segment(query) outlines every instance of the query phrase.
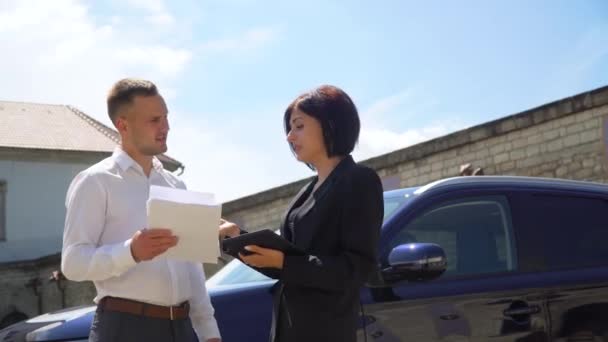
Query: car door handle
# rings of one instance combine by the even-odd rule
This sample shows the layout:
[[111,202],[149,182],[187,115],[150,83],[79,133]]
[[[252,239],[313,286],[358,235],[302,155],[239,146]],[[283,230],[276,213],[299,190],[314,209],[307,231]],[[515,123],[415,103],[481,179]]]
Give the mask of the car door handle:
[[508,309],[504,310],[503,313],[506,316],[527,315],[535,314],[540,312],[540,307],[536,305],[532,305],[532,306]]

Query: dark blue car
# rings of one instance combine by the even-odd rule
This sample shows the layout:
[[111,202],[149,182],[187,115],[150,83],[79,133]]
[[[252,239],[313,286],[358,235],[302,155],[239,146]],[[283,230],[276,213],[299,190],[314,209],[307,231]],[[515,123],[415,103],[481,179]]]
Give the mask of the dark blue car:
[[[385,192],[385,218],[380,241],[378,270],[361,291],[361,324],[357,337],[362,341],[608,341],[608,186],[594,183],[539,178],[482,176],[446,179],[420,187]],[[224,341],[267,341],[271,312],[271,298],[268,290],[274,282],[235,259],[208,280],[207,284]],[[86,341],[95,307],[83,307],[44,315],[11,326],[0,331],[0,341]]]

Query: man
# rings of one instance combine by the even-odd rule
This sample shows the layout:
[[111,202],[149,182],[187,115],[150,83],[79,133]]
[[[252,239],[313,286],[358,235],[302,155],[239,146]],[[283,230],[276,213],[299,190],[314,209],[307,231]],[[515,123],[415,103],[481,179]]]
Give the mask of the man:
[[[62,253],[62,271],[68,279],[79,281],[90,280],[94,282],[97,292],[95,300],[98,306],[90,334],[90,341],[196,341],[219,342],[220,335],[205,284],[205,278],[201,264],[176,261],[157,257],[180,242],[167,227],[146,227],[146,206],[150,185],[185,188],[184,183],[166,170],[155,156],[167,151],[168,111],[163,99],[153,82],[135,79],[122,79],[113,86],[107,99],[108,114],[121,136],[121,143],[110,157],[83,171],[74,178],[67,192],[66,203],[67,208]],[[236,227],[227,225],[222,221],[220,236],[235,234]]]

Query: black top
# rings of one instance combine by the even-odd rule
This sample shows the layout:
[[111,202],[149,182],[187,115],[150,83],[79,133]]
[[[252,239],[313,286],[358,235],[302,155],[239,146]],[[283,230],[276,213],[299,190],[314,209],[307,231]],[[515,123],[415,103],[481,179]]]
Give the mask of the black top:
[[287,228],[285,231],[285,238],[291,242],[295,243],[297,235],[295,231],[295,227],[297,223],[302,217],[305,212],[305,208],[313,204],[314,198],[311,194],[316,183],[316,180],[311,183],[313,185],[301,196],[305,198],[304,202],[300,205],[292,208],[287,216]]
[[316,341],[356,341],[359,309],[359,289],[376,268],[377,247],[383,216],[383,193],[380,179],[372,169],[356,164],[349,155],[341,161],[316,191],[312,191],[317,179],[302,188],[291,204],[282,221],[281,234],[296,245],[306,255],[285,255],[283,269],[265,273],[279,280],[273,288],[275,292],[275,309],[279,308],[277,336],[281,342]]

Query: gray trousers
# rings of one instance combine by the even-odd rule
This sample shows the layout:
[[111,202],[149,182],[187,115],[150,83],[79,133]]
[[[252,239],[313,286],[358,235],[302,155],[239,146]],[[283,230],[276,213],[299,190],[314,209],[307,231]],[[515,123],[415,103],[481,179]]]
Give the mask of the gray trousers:
[[89,341],[96,342],[197,342],[199,341],[191,323],[190,319],[176,320],[160,319],[126,313],[103,310],[98,307],[91,328],[89,337]]

